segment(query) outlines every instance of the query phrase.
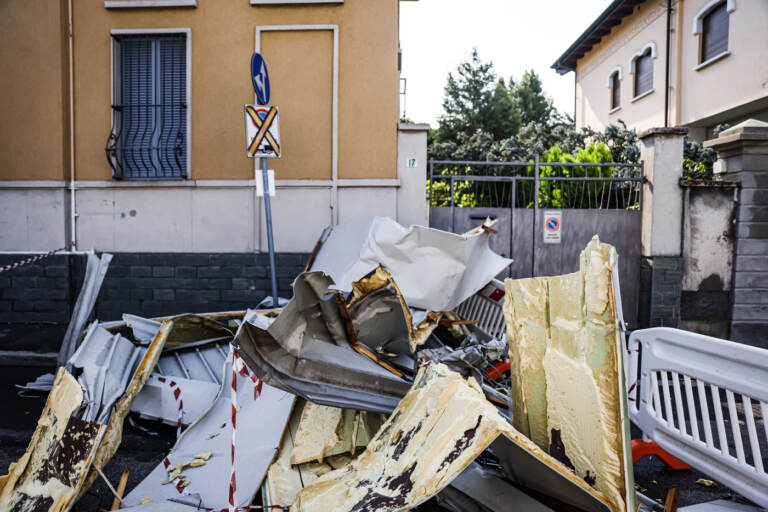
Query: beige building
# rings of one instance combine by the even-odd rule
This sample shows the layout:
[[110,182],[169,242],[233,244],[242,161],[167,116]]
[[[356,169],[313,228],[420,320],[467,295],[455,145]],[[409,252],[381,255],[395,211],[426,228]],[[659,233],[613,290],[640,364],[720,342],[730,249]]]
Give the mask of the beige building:
[[263,207],[256,191],[257,161],[246,157],[243,104],[256,102],[249,69],[251,53],[259,50],[267,61],[274,105],[279,106],[282,158],[268,161],[276,176],[276,195],[273,199],[277,251],[308,252],[325,226],[373,215],[389,215],[404,224],[425,223],[426,125],[399,125],[398,0],[5,0],[0,3],[0,112],[0,251],[41,251],[76,244],[76,248],[124,252],[252,252],[266,250]]
[[615,0],[552,66],[561,74],[575,72],[575,121],[577,127],[590,126],[597,129],[623,120],[628,126],[639,130],[662,126],[686,126],[691,136],[699,140],[710,138],[714,127],[721,123],[736,124],[748,118],[768,120],[768,2],[759,0]]

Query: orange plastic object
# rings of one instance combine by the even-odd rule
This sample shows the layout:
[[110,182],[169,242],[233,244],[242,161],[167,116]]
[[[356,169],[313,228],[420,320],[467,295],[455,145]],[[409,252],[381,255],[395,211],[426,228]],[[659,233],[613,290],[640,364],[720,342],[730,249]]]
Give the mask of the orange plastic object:
[[675,470],[682,470],[691,469],[691,466],[671,455],[659,447],[655,442],[651,441],[647,442],[641,439],[635,439],[631,441],[631,446],[633,458],[633,464],[642,458],[649,455],[656,455],[672,469]]
[[486,369],[486,374],[489,378],[493,380],[497,380],[501,378],[503,374],[510,371],[510,362],[499,362],[491,366]]

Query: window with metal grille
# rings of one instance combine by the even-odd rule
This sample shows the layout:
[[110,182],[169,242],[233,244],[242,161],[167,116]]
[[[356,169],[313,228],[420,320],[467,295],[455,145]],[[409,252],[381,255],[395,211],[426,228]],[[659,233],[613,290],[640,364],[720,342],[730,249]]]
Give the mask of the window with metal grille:
[[634,89],[634,96],[637,97],[653,89],[653,57],[650,49],[635,60]]
[[701,49],[700,62],[705,62],[719,55],[728,50],[729,14],[726,8],[726,3],[724,2],[719,5],[707,13],[702,19],[702,31],[700,47]]
[[127,34],[113,35],[113,85],[112,128],[106,147],[107,158],[112,169],[114,178],[129,180],[186,179],[188,170],[187,95],[187,33],[170,33],[166,34]]
[[620,85],[619,72],[617,71],[612,74],[610,78],[611,98],[611,110],[618,108],[620,105]]

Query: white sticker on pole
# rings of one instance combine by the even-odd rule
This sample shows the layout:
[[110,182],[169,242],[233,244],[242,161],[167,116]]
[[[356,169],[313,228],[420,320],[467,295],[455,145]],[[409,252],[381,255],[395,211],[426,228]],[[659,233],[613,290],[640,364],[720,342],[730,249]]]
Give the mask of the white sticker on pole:
[[562,224],[562,210],[544,210],[544,220],[543,239],[544,243],[559,244],[561,243]]
[[[263,176],[263,171],[257,171],[256,187],[257,197],[264,197]],[[268,170],[268,177],[269,195],[274,198],[275,195],[275,177],[274,170]]]

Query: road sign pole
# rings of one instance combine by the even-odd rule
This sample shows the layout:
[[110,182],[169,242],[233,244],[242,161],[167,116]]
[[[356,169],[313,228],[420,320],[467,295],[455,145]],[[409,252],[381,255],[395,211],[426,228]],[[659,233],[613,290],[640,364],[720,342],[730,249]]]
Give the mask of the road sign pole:
[[278,297],[274,246],[270,197],[270,191],[267,166],[267,158],[261,158],[262,166],[262,175],[264,195],[264,201],[266,221],[270,268],[272,297],[272,307],[275,308],[279,307]]

